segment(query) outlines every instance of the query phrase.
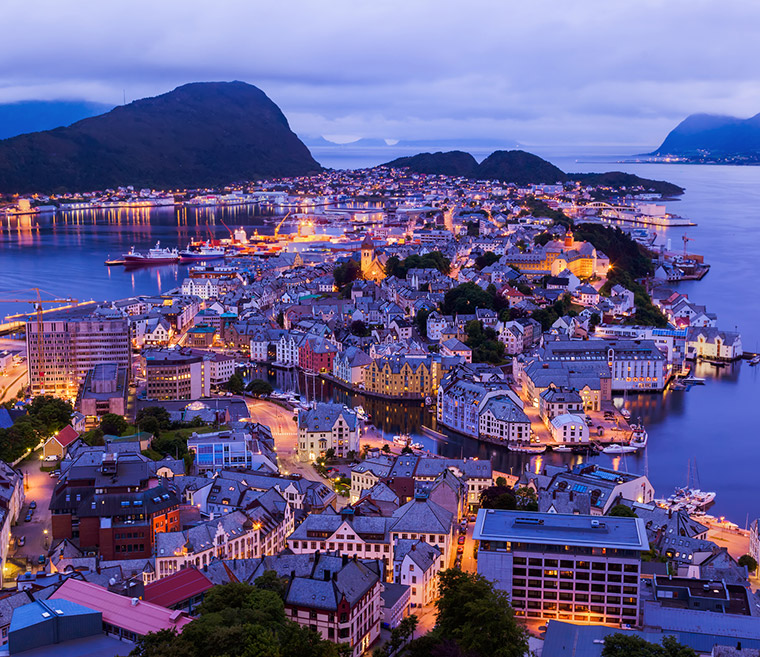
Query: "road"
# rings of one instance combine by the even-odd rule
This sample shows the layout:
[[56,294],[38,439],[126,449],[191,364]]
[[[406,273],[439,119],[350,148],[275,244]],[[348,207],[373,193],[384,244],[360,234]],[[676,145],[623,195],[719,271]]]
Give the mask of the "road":
[[[27,386],[27,362],[25,358],[21,363],[14,363],[5,371],[0,375],[0,402],[12,399],[16,396],[18,392]],[[20,352],[25,357],[26,355],[26,346],[24,340],[15,340],[4,338],[0,340],[0,351],[8,350],[14,352]]]
[[[24,547],[19,547],[16,540],[9,554],[11,560],[8,564],[4,577],[6,584],[13,579],[25,569],[25,562],[29,562],[33,571],[41,567],[37,565],[37,558],[42,554],[47,554],[51,539],[51,517],[49,505],[57,479],[50,477],[48,473],[40,470],[40,450],[17,467],[24,474],[25,495],[26,499],[17,526],[12,528],[14,538],[25,537],[26,541]],[[31,522],[25,522],[24,518],[32,500],[37,504]]]

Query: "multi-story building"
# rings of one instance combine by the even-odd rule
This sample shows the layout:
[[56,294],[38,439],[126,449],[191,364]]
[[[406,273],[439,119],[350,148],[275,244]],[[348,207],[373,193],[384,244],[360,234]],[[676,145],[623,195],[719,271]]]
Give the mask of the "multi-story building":
[[147,398],[157,400],[190,399],[196,399],[209,396],[210,390],[211,368],[203,356],[198,354],[186,353],[180,350],[152,350],[143,352],[141,359],[147,383]]
[[126,317],[113,309],[86,304],[82,306],[44,314],[42,325],[42,341],[38,335],[38,324],[35,317],[28,319],[26,325],[26,340],[30,385],[33,394],[50,394],[75,399],[79,386],[83,383],[88,372],[100,363],[114,363],[118,366],[129,368],[131,351],[129,323]]
[[364,654],[379,636],[383,610],[381,595],[383,588],[383,564],[375,559],[358,560],[347,555],[315,553],[300,555],[284,555],[265,557],[252,576],[251,581],[268,571],[275,571],[279,577],[287,579],[287,588],[284,601],[286,617],[300,625],[315,630],[326,640],[350,646],[350,656],[355,657]]
[[187,439],[188,450],[194,454],[194,468],[201,474],[227,469],[245,469],[256,470],[260,469],[264,472],[277,472],[277,462],[271,441],[255,433],[250,425],[241,425],[237,423],[233,428],[217,432],[201,433],[194,433]]
[[452,367],[459,362],[459,358],[434,356],[420,357],[411,357],[395,355],[376,358],[364,369],[364,388],[369,392],[400,398],[413,398],[418,399],[422,397],[435,396],[443,375]]
[[542,353],[542,361],[583,362],[607,363],[610,369],[612,390],[663,390],[670,373],[670,369],[665,356],[658,348],[654,341],[648,340],[588,340],[582,341],[566,340],[546,341]]
[[[17,522],[25,499],[23,480],[23,475],[6,463],[0,461],[0,567],[2,571],[0,575],[0,585],[2,584],[11,536],[11,526]],[[2,637],[4,640],[7,635]]]
[[[50,503],[53,540],[72,539],[82,548],[95,549],[106,559],[133,558],[146,558],[151,556],[156,537],[159,533],[178,530],[180,526],[179,509],[180,501],[175,493],[156,476],[153,464],[142,460],[137,454],[119,454],[103,452],[87,452],[67,465]],[[103,456],[99,465],[94,464],[93,454]]]
[[310,336],[300,345],[299,362],[299,366],[301,369],[313,372],[323,372],[332,373],[333,369],[333,361],[339,349],[331,342],[324,337],[320,336]]
[[106,414],[111,413],[124,416],[127,411],[128,381],[128,369],[113,363],[103,363],[96,366],[88,372],[78,398],[78,406],[83,415],[94,421]]
[[557,443],[577,444],[589,442],[589,429],[584,420],[584,418],[578,415],[569,413],[564,413],[554,417],[549,421],[548,425],[552,439]]
[[485,439],[496,442],[513,443],[526,443],[530,441],[531,429],[530,420],[521,407],[508,397],[492,397],[481,407],[478,418],[479,426],[479,437]]
[[157,535],[155,550],[155,579],[159,580],[188,566],[203,568],[215,559],[251,559],[279,553],[285,548],[285,537],[293,531],[293,513],[281,497],[279,504],[275,501],[265,506],[259,506],[243,511],[237,511],[203,522],[183,531],[174,531]]
[[605,362],[542,361],[538,359],[523,361],[516,359],[512,362],[515,380],[520,384],[523,397],[536,408],[540,408],[540,394],[551,387],[570,389],[575,389],[583,400],[583,408],[586,410],[599,411],[604,403],[612,400],[610,366]]
[[324,454],[330,449],[334,450],[336,456],[343,458],[347,457],[349,452],[356,452],[359,448],[359,438],[360,428],[357,414],[344,405],[332,403],[318,403],[315,408],[299,411],[298,418],[298,456],[300,461],[313,461]]
[[333,376],[343,381],[352,385],[357,386],[364,381],[364,368],[368,366],[373,360],[368,354],[357,347],[349,347],[344,351],[336,355],[333,361]]
[[554,418],[560,415],[568,413],[582,414],[584,410],[583,397],[575,390],[567,390],[562,388],[558,388],[552,385],[539,394],[539,414],[546,425]]
[[410,586],[410,602],[413,607],[422,607],[432,604],[437,597],[438,584],[437,575],[440,570],[441,552],[437,547],[421,540],[402,539],[397,541],[394,547],[394,583]]
[[644,522],[638,518],[571,515],[485,509],[479,511],[473,536],[478,543],[478,572],[508,594],[517,617],[542,620],[554,619],[619,625],[623,623],[636,624],[639,613],[639,592],[641,553],[649,549]]

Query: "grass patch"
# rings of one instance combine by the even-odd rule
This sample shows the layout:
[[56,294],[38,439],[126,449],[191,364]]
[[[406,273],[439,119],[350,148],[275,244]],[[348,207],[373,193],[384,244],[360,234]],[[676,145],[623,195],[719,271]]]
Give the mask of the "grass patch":
[[154,461],[158,461],[162,459],[163,455],[156,451],[150,448],[141,451],[142,454],[147,457]]

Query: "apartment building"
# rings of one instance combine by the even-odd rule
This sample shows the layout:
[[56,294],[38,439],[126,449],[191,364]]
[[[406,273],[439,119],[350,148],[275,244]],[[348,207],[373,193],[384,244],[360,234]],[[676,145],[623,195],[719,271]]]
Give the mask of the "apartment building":
[[189,353],[178,350],[151,350],[143,352],[141,360],[147,383],[147,398],[155,400],[196,399],[210,396],[211,368],[202,355]]
[[364,370],[364,386],[367,391],[398,398],[417,398],[436,395],[439,385],[444,374],[452,367],[459,362],[459,358],[434,356],[420,357],[413,357],[394,355],[374,359]]
[[349,452],[356,452],[359,448],[360,425],[356,413],[344,405],[333,403],[318,403],[315,408],[299,411],[298,418],[298,456],[301,461],[313,461],[324,454],[330,449],[334,450],[336,456],[343,458],[347,457]]
[[516,616],[529,619],[546,620],[552,619],[619,625],[623,623],[636,624],[639,614],[639,592],[641,553],[649,549],[644,522],[638,518],[607,517],[601,518],[585,515],[570,515],[486,509],[479,511],[473,536],[478,543],[478,572],[509,594]]
[[34,395],[48,394],[75,399],[79,386],[83,383],[88,372],[100,363],[114,363],[118,366],[129,368],[131,352],[129,321],[121,313],[113,309],[87,304],[82,306],[60,311],[45,313],[42,323],[42,341],[39,340],[37,319],[30,317],[26,323],[26,340],[30,386]]

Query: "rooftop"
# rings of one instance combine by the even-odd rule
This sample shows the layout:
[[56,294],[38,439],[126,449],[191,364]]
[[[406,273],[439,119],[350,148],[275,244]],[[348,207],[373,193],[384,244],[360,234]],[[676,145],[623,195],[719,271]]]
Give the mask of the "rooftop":
[[481,509],[478,513],[474,534],[474,540],[509,541],[585,547],[604,547],[608,548],[647,551],[649,546],[643,521],[637,518],[605,517],[582,515],[549,514],[533,512],[512,511],[489,509],[485,510]]

